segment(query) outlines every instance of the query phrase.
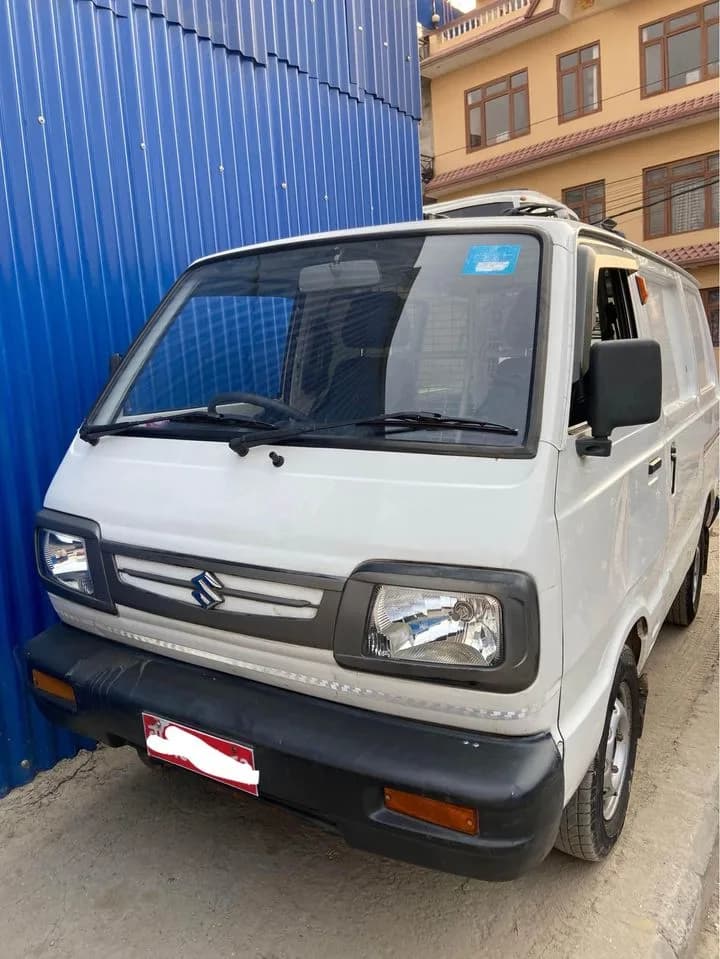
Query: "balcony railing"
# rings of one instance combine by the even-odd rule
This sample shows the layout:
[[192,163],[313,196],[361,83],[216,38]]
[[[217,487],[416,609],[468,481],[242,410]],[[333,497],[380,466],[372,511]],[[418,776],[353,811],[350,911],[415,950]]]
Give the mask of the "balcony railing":
[[534,0],[495,0],[474,10],[462,17],[449,22],[442,28],[429,35],[429,47],[421,52],[421,57],[433,56],[444,52],[444,46],[474,33],[485,32],[501,25],[505,22],[521,19]]
[[434,157],[432,156],[420,154],[421,180],[424,186],[434,178]]

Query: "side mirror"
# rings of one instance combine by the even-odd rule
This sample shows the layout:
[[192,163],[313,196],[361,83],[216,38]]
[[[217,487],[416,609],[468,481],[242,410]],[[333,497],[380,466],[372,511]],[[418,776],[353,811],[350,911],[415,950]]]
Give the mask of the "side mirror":
[[123,358],[122,354],[116,352],[111,354],[109,358],[109,376],[112,377],[122,363]]
[[589,356],[589,367],[585,380],[585,394],[587,406],[587,418],[592,431],[592,438],[578,437],[576,447],[579,455],[609,456],[611,449],[610,436],[614,428],[652,423],[659,419],[662,407],[662,377],[660,344],[656,341],[648,339],[622,340],[592,343]]

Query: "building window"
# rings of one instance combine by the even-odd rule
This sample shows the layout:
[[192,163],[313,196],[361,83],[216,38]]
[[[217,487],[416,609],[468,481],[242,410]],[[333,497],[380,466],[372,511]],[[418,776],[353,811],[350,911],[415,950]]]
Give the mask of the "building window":
[[700,293],[710,329],[713,346],[716,348],[720,346],[720,289],[717,287],[702,289]]
[[466,120],[468,149],[471,150],[500,143],[530,133],[529,115],[528,76],[527,69],[495,80],[466,92]]
[[605,181],[601,180],[568,188],[562,191],[562,202],[576,213],[581,221],[591,224],[600,224],[605,218]]
[[718,210],[718,153],[682,160],[675,163],[643,170],[643,184],[644,226],[646,239],[716,227],[719,221]]
[[559,121],[564,122],[581,116],[599,111],[601,107],[600,74],[600,47],[598,42],[560,55],[557,59],[558,79]]
[[642,87],[643,96],[649,96],[679,88],[718,76],[718,16],[720,4],[716,0],[681,12],[665,19],[640,27]]

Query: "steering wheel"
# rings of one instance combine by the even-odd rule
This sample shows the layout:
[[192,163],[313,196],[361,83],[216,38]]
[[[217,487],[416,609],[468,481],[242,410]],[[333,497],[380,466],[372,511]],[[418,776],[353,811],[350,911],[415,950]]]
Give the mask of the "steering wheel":
[[309,421],[310,417],[305,413],[279,400],[248,392],[230,392],[219,394],[212,399],[208,406],[208,413],[217,413],[218,406],[234,403],[245,403],[256,406],[268,411],[302,421]]

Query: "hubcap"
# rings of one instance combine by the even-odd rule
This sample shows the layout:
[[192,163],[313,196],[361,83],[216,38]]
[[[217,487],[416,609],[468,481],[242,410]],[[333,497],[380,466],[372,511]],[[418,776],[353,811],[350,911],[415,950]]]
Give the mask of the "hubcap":
[[627,775],[630,751],[631,729],[631,713],[632,709],[630,693],[627,684],[623,682],[618,691],[612,710],[605,753],[603,789],[603,813],[605,821],[611,819],[617,808]]
[[692,569],[692,598],[694,606],[697,602],[699,585],[700,584],[701,556],[701,550],[699,545],[698,545],[695,552]]

